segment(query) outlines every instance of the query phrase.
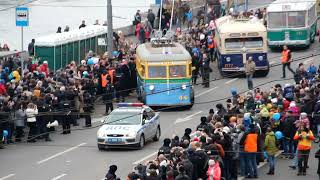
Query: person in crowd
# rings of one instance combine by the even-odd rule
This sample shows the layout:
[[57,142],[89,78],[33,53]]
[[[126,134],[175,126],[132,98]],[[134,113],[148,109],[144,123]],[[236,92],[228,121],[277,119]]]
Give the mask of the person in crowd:
[[34,56],[34,49],[35,39],[32,39],[28,46],[28,50],[29,56]]
[[308,162],[310,151],[312,147],[312,141],[314,140],[314,136],[312,131],[307,127],[307,123],[303,123],[303,122],[299,124],[299,128],[294,137],[295,140],[298,141],[298,147],[297,145],[298,155],[298,174],[296,175],[301,176],[301,175],[305,176],[306,175],[307,165],[308,167]]
[[70,29],[68,25],[67,24],[64,30],[64,32],[69,32]]
[[15,141],[17,142],[21,142],[21,140],[24,135],[25,122],[26,118],[26,114],[24,109],[23,104],[19,103],[16,103],[15,106],[15,113],[14,117],[16,118],[15,123],[16,130],[16,134]]
[[248,166],[248,178],[258,178],[257,165],[257,161],[256,163],[257,157],[256,159],[257,153],[258,151],[259,153],[259,149],[260,139],[258,133],[256,132],[256,128],[254,124],[250,124],[248,133],[244,134],[241,140],[240,144],[244,146],[244,149],[246,162]]
[[141,23],[142,19],[140,12],[140,10],[137,10],[137,11],[134,17],[134,25],[136,25],[136,26]]
[[95,19],[95,23],[92,25],[100,25],[98,18],[96,21]]
[[145,25],[142,23],[140,23],[139,36],[139,40],[140,44],[142,44],[146,42],[146,32]]
[[268,127],[264,143],[264,147],[267,153],[269,166],[269,170],[267,174],[270,175],[274,175],[275,171],[275,155],[278,151],[277,144],[277,140],[275,136],[274,132],[273,132],[271,127]]
[[62,33],[62,28],[59,26],[57,29],[56,33]]
[[256,66],[254,60],[253,62],[253,58],[250,56],[248,59],[248,60],[245,65],[245,71],[247,79],[248,87],[249,90],[253,90],[253,83],[252,79],[255,71]]
[[105,180],[116,180],[117,178],[116,174],[115,174],[118,168],[116,165],[112,165],[108,167],[110,168],[109,169],[105,177]]
[[152,10],[153,9],[149,9],[148,12],[147,17],[148,21],[150,24],[153,30],[154,26],[155,19],[155,15]]
[[38,114],[38,109],[36,105],[32,103],[29,103],[27,107],[26,112],[25,112],[27,116],[27,122],[30,129],[29,132],[28,138],[28,142],[36,142],[35,138],[36,139],[38,134],[38,130],[37,126],[36,117]]
[[82,20],[82,22],[80,26],[79,25],[79,29],[86,27],[85,20]]

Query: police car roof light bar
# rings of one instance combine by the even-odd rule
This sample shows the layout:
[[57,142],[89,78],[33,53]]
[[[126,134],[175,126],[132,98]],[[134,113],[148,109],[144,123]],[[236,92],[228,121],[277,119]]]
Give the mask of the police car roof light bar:
[[142,107],[143,105],[143,103],[118,103],[118,107]]

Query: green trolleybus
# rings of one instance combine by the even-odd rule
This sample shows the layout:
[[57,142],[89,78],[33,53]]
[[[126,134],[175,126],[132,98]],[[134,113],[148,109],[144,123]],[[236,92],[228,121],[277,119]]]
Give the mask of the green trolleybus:
[[270,48],[274,48],[285,45],[293,46],[308,47],[314,42],[316,36],[317,26],[317,13],[316,9],[317,7],[316,0],[276,0],[268,6],[267,11],[267,23],[268,41],[268,45]]

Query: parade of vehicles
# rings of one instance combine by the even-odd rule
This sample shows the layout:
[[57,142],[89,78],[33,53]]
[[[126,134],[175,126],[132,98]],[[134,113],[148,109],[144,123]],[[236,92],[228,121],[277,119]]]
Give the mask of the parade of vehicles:
[[276,0],[268,6],[267,11],[267,21],[268,43],[268,47],[273,48],[280,47],[284,45],[294,46],[301,47],[309,47],[311,43],[313,43],[316,37],[317,27],[317,8],[319,8],[319,0],[316,4],[315,0]]
[[155,112],[149,107],[140,103],[119,103],[117,108],[114,110],[102,121],[103,125],[99,129],[97,133],[97,139],[98,149],[101,150],[106,148],[110,148],[114,147],[118,148],[127,147],[131,147],[135,148],[142,149],[147,141],[150,140],[158,141],[160,137],[161,133],[160,124],[160,112]]
[[261,21],[256,18],[251,18],[239,16],[237,17],[229,16],[225,16],[216,20],[216,25],[215,38],[218,68],[223,76],[227,76],[227,74],[232,72],[236,73],[240,72],[245,73],[245,64],[248,58],[252,57],[256,65],[256,74],[260,76],[266,76],[269,72],[269,63],[267,54],[268,50],[267,43],[267,33],[266,28]]
[[[136,48],[136,65],[138,82],[137,83],[137,93],[140,101],[149,106],[185,106],[191,108],[194,102],[194,93],[191,85],[192,69],[192,63],[190,54],[181,44],[173,42],[170,38],[158,38],[154,38],[150,43],[142,44]],[[166,35],[170,35],[169,31]]]

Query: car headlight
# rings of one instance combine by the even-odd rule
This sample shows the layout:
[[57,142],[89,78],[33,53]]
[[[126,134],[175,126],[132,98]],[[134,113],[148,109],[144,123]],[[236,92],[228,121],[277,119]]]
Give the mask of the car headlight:
[[259,56],[258,58],[261,62],[263,60],[263,56]]
[[135,139],[136,135],[136,132],[130,132],[126,134],[125,137],[134,137]]
[[227,62],[230,62],[231,60],[230,56],[229,58],[228,56],[226,59]]
[[107,135],[107,133],[103,130],[98,130],[97,135],[97,137],[101,138],[105,138]]
[[187,87],[184,83],[181,87],[184,91]]
[[149,88],[150,91],[152,91],[156,88],[155,87],[154,85],[150,85]]

